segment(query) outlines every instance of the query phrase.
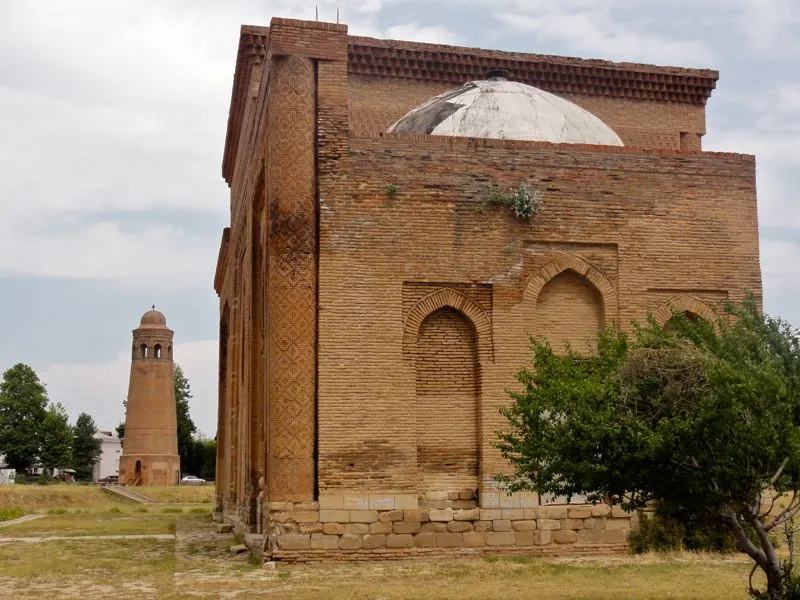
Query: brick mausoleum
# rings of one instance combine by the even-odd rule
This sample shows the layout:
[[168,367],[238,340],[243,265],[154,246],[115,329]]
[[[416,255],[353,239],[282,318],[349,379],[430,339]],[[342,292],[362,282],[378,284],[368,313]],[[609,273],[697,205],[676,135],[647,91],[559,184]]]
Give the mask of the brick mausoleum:
[[[231,189],[231,225],[224,230],[214,282],[220,298],[220,370],[217,493],[217,514],[243,532],[263,534],[264,557],[291,560],[385,558],[502,552],[602,552],[623,549],[631,523],[629,515],[603,505],[569,504],[530,493],[505,494],[493,478],[509,468],[493,446],[515,370],[530,362],[529,333],[584,350],[601,326],[614,322],[626,327],[651,312],[663,323],[677,310],[703,317],[717,301],[760,292],[754,157],[701,151],[706,104],[719,74],[713,71],[578,59],[348,36],[346,25],[273,18],[269,28],[245,26],[241,30],[222,172]],[[542,194],[542,208],[528,223],[489,201],[495,191],[513,190],[527,184]]]

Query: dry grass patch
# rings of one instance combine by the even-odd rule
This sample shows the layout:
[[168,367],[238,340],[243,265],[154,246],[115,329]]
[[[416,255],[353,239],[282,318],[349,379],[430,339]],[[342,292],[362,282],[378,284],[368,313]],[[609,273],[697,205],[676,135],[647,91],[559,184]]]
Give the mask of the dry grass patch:
[[117,598],[163,598],[172,595],[172,573],[174,569],[173,542],[149,540],[86,540],[78,543],[69,541],[56,541],[37,544],[0,544],[0,562],[3,566],[0,576],[0,595],[11,598],[32,599],[43,597],[87,600]]
[[156,503],[187,504],[206,503],[211,504],[214,499],[214,485],[203,485],[201,486],[167,486],[137,487],[132,490],[143,495],[151,499]]
[[175,533],[175,516],[144,513],[119,513],[107,511],[81,514],[59,514],[49,515],[42,518],[4,527],[0,531],[0,538],[15,537],[64,536],[103,535],[130,535]]
[[70,484],[55,484],[46,486],[30,485],[18,485],[0,486],[0,508],[16,506],[23,508],[26,514],[33,512],[44,512],[50,509],[105,509],[113,507],[129,506],[133,503],[128,500],[103,491],[99,487]]
[[715,557],[687,560],[672,557],[640,559],[628,557],[615,560],[567,562],[542,559],[515,558],[488,560],[475,559],[458,561],[355,564],[281,567],[273,572],[251,569],[237,574],[221,572],[210,564],[185,574],[176,575],[176,591],[192,582],[192,593],[175,597],[217,598],[223,595],[230,598],[259,598],[309,600],[323,597],[327,600],[363,599],[402,600],[439,600],[451,598],[462,600],[494,600],[551,598],[558,600],[643,600],[647,599],[702,600],[747,600],[746,581],[748,563],[743,560],[726,560]]

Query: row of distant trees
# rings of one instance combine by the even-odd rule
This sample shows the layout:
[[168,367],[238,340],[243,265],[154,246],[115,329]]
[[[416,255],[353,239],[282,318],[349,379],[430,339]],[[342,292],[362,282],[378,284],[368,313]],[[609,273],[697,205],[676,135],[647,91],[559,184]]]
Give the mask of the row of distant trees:
[[53,402],[48,399],[46,388],[34,370],[26,364],[18,363],[4,372],[0,386],[0,453],[4,454],[8,466],[22,472],[32,467],[41,466],[50,474],[55,469],[74,468],[76,478],[91,478],[93,466],[100,454],[101,442],[93,437],[98,430],[91,416],[85,413],[80,414],[74,425],[70,424],[66,410],[60,402]]

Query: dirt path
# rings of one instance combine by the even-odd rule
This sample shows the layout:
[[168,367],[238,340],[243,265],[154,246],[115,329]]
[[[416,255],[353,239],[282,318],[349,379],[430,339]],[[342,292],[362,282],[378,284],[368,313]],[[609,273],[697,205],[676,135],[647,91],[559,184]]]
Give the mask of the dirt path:
[[109,535],[85,535],[63,536],[48,536],[26,537],[10,537],[0,538],[0,543],[18,542],[25,543],[33,543],[62,540],[118,540],[141,539],[174,540],[175,534],[119,534],[117,535],[111,534]]
[[30,515],[26,515],[18,518],[0,522],[0,527],[4,527],[18,524],[33,520],[39,519],[44,517],[46,515],[35,514]]

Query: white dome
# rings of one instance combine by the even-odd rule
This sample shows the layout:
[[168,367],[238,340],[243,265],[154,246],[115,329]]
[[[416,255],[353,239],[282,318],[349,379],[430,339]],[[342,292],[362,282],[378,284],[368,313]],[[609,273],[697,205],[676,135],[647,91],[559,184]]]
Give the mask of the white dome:
[[615,132],[593,114],[562,98],[528,85],[499,78],[469,82],[457,89],[448,91],[429,100],[409,112],[388,129],[391,133],[420,133],[436,135],[536,141],[545,141],[554,143],[623,146],[622,142]]

